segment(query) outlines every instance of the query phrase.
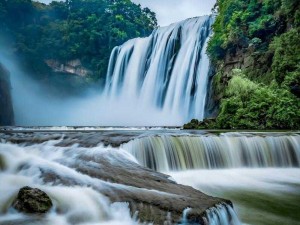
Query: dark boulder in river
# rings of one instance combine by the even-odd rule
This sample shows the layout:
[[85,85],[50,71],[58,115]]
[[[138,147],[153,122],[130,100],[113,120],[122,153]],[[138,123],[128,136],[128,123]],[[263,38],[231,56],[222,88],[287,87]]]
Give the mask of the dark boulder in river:
[[53,205],[51,200],[49,196],[44,192],[36,188],[32,188],[27,186],[22,188],[21,188],[19,192],[17,197],[13,203],[13,207],[17,210],[24,213],[45,213],[49,211]]
[[5,69],[3,65],[0,62],[0,126],[5,126],[14,125],[14,115],[12,103],[11,92],[11,85],[9,76],[9,72]]

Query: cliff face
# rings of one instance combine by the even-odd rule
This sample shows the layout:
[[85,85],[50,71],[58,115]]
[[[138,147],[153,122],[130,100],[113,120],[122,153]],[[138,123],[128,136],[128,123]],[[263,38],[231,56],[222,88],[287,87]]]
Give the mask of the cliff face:
[[214,75],[211,81],[211,88],[209,94],[210,101],[206,104],[207,118],[216,117],[215,122],[204,121],[204,124],[192,123],[199,127],[230,129],[300,129],[300,123],[300,47],[299,43],[300,37],[300,7],[299,0],[278,0],[274,1],[262,0],[218,0],[215,9],[218,13],[213,28],[214,33],[210,40],[208,47],[208,52],[214,67]]
[[91,71],[84,67],[79,59],[72,60],[65,62],[61,62],[57,60],[50,59],[45,61],[47,65],[51,68],[53,72],[81,76],[81,77],[85,77],[93,74],[92,71]]
[[11,85],[9,76],[9,72],[5,69],[3,65],[0,62],[0,126],[5,126],[14,125],[14,115],[12,103],[11,90]]

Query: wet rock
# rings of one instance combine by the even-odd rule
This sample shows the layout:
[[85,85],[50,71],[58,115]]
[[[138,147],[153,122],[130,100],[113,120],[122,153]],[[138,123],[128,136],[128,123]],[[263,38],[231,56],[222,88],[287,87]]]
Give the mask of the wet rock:
[[54,71],[52,72],[61,73],[75,75],[83,77],[89,76],[93,74],[93,72],[84,67],[79,59],[69,60],[71,61],[63,62],[62,62],[58,60],[50,59],[45,61],[48,66]]
[[11,90],[11,85],[10,80],[9,73],[0,62],[0,126],[7,126],[14,125],[14,115],[12,103]]
[[4,158],[0,153],[0,171],[3,170],[5,170],[6,166]]
[[[178,184],[171,180],[169,176],[143,167],[124,158],[117,156],[112,151],[104,152],[101,156],[96,154],[92,155],[88,154],[79,156],[73,163],[64,163],[69,167],[74,168],[79,172],[93,178],[95,180],[107,181],[100,186],[89,183],[89,186],[103,195],[109,198],[111,202],[128,202],[132,216],[137,216],[140,222],[145,223],[151,223],[155,225],[168,224],[180,224],[182,220],[184,210],[190,208],[187,218],[187,224],[205,224],[204,220],[206,216],[206,210],[222,203],[231,204],[229,200],[212,197],[190,187]],[[87,186],[88,184],[83,181],[75,180],[70,180],[70,178],[51,170],[40,167],[43,179],[45,183],[49,183],[57,185],[76,186]]]
[[17,197],[13,203],[13,207],[17,210],[24,213],[45,213],[49,211],[53,205],[51,200],[49,196],[44,192],[36,188],[32,188],[27,186],[22,188],[21,188],[19,192]]

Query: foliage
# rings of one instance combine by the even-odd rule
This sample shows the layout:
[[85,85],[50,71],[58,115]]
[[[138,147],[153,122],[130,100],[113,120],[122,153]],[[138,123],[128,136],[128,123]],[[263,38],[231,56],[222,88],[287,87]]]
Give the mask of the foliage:
[[275,51],[272,67],[272,71],[278,84],[282,84],[284,82],[288,86],[294,83],[300,85],[299,81],[300,77],[299,71],[300,69],[300,46],[299,42],[300,38],[300,29],[292,29],[287,32],[279,37],[275,38],[270,47]]
[[203,121],[199,121],[199,120],[194,119],[189,123],[185,124],[183,127],[183,129],[189,130],[194,129],[215,129],[216,127],[215,128],[216,120],[214,119],[204,119]]
[[287,90],[264,86],[256,84],[248,79],[242,74],[240,75],[235,75],[230,82],[226,90],[226,95],[221,104],[221,109],[217,121],[218,127],[234,129],[300,129],[300,101]]
[[[214,33],[209,43],[208,52],[217,71],[213,82],[216,98],[220,99],[220,112],[214,125],[218,128],[257,129],[300,129],[300,103],[299,99],[300,81],[300,28],[300,2],[296,0],[217,0],[217,10],[216,21],[213,27]],[[225,64],[231,58],[242,61],[235,67],[242,69],[231,69],[235,66]],[[241,66],[241,63],[248,64]]]
[[47,69],[45,62],[46,59],[54,59],[62,61],[72,60],[78,58],[83,62],[84,66],[93,71],[95,76],[92,79],[97,80],[105,77],[110,53],[113,47],[122,43],[131,38],[148,35],[157,25],[155,14],[147,8],[141,8],[141,6],[133,3],[129,0],[81,0],[53,1],[48,5],[30,0],[2,0],[0,3],[0,36],[7,36],[11,38],[11,45],[15,52],[22,60],[25,66],[43,77]]
[[268,42],[276,35],[283,33],[288,25],[288,24],[299,25],[299,16],[300,12],[298,0],[217,0],[218,14],[213,28],[214,30],[214,34],[209,44],[208,51],[213,60],[221,60],[224,58],[226,51],[234,52],[238,48],[248,46],[250,40],[254,38],[259,38],[264,42]]

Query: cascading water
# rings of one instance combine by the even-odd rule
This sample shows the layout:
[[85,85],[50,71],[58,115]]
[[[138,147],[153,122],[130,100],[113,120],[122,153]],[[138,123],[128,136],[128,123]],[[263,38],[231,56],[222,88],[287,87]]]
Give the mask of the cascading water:
[[[205,205],[202,210],[210,209],[206,214],[199,214],[200,218],[212,225],[240,225],[231,219],[236,217],[235,213],[230,205],[226,203],[221,199],[214,201],[212,197],[201,195],[195,196],[195,204],[190,203],[196,190],[189,189],[186,197],[177,191],[169,193],[166,187],[175,190],[179,187],[167,176],[144,168],[137,164],[135,159],[127,152],[118,148],[104,147],[101,143],[97,143],[96,147],[80,147],[80,137],[89,146],[87,133],[76,133],[77,144],[69,143],[68,134],[64,135],[43,132],[34,133],[30,138],[31,132],[8,134],[0,132],[0,193],[5,193],[0,195],[0,225],[14,224],[31,225],[38,225],[42,224],[49,225],[55,224],[60,225],[115,225],[119,224],[132,225],[142,224],[138,221],[140,213],[143,217],[142,205],[151,202],[154,206],[156,200],[160,204],[166,204],[170,207],[169,202],[184,203],[189,199],[190,210],[201,211],[199,206]],[[52,200],[53,208],[46,215],[21,214],[12,207],[12,202],[16,197],[18,190],[25,186],[38,188],[46,192]],[[178,212],[171,207],[165,218],[166,224],[174,224],[172,218],[177,218]],[[152,206],[146,211],[150,223],[152,218],[160,217],[164,218],[165,213],[152,215],[152,213],[161,212],[160,210],[154,212]],[[184,212],[181,224],[191,224],[187,218],[188,212]],[[134,174],[134,180],[130,177],[129,170]],[[179,212],[179,221],[185,206]],[[19,144],[13,144],[14,140],[18,140]],[[200,224],[199,216],[196,224]],[[219,204],[225,204],[220,209]],[[142,175],[142,180],[137,178]],[[122,181],[118,184],[118,178]],[[198,199],[204,201],[199,203]]]
[[[255,224],[259,225],[272,224],[294,224],[300,225],[300,219],[298,207],[300,196],[299,188],[300,180],[300,137],[299,132],[292,133],[284,132],[280,133],[241,132],[223,133],[218,135],[207,133],[198,133],[194,131],[182,131],[177,134],[167,133],[160,133],[149,135],[143,135],[121,146],[136,158],[141,165],[169,174],[178,183],[190,186],[212,196],[231,199],[237,213],[243,224]],[[220,205],[207,210],[207,224],[219,224],[226,225],[240,224],[231,207]],[[184,213],[188,214],[188,210]]]
[[259,136],[255,135],[235,134],[228,133],[217,136],[210,135],[206,136],[194,136],[190,135],[184,136],[176,136],[168,135],[150,136],[137,139],[123,145],[123,148],[136,157],[140,164],[152,169],[159,171],[174,171],[192,169],[211,169],[251,167],[300,167],[300,135]]
[[[25,147],[9,144],[0,143],[0,178],[1,182],[0,189],[0,224],[25,224],[64,225],[84,225],[88,224],[101,225],[115,225],[122,220],[125,225],[137,225],[138,223],[132,219],[128,208],[128,204],[124,203],[120,203],[110,204],[108,198],[91,186],[97,186],[100,188],[109,188],[104,181],[95,179],[78,172],[72,168],[67,166],[69,162],[75,161],[76,157],[80,154],[80,149],[75,147],[70,149],[54,147],[57,141],[50,141],[45,143],[37,145]],[[54,209],[45,216],[36,217],[19,213],[10,206],[17,194],[19,189],[25,186],[32,186],[43,190],[48,193],[53,201]],[[52,181],[45,182],[41,175],[48,172],[51,174],[59,173],[71,183],[75,181],[82,185],[76,185],[70,186],[60,182],[53,176]],[[100,147],[92,150],[89,154],[103,154],[106,150]]]
[[211,31],[211,26],[213,22],[213,16],[204,16],[206,17],[193,18],[155,30],[152,35],[146,38],[139,38],[131,40],[121,46],[114,48],[111,55],[103,98],[103,103],[108,108],[112,105],[115,107],[113,111],[120,111],[122,117],[130,121],[132,126],[139,124],[140,118],[143,117],[143,125],[147,124],[152,125],[159,124],[175,125],[182,124],[193,118],[203,119],[206,99],[209,68],[209,61],[206,51],[207,44]]
[[[213,225],[241,225],[241,223],[232,207],[227,204],[223,203],[225,204],[219,204],[206,210],[206,215],[204,219],[204,224]],[[179,224],[184,225],[188,225],[192,224],[188,221],[188,215],[191,210],[192,209],[188,208],[184,210],[182,222]]]
[[208,224],[211,225],[241,225],[241,224],[236,214],[232,208],[232,207],[229,206],[224,204],[220,204],[215,207],[208,209],[206,212],[208,220]]
[[[180,126],[194,118],[203,119],[207,92],[209,68],[209,59],[206,53],[206,49],[213,21],[213,16],[197,17],[156,29],[149,37],[132,39],[122,45],[113,49],[108,68],[105,86],[99,93],[89,92],[78,98],[59,98],[55,95],[47,94],[43,95],[45,87],[39,83],[32,80],[18,67],[15,59],[0,55],[1,61],[11,73],[12,95],[15,112],[16,124],[26,126],[56,125],[107,126]],[[27,96],[22,98],[19,96]]]

